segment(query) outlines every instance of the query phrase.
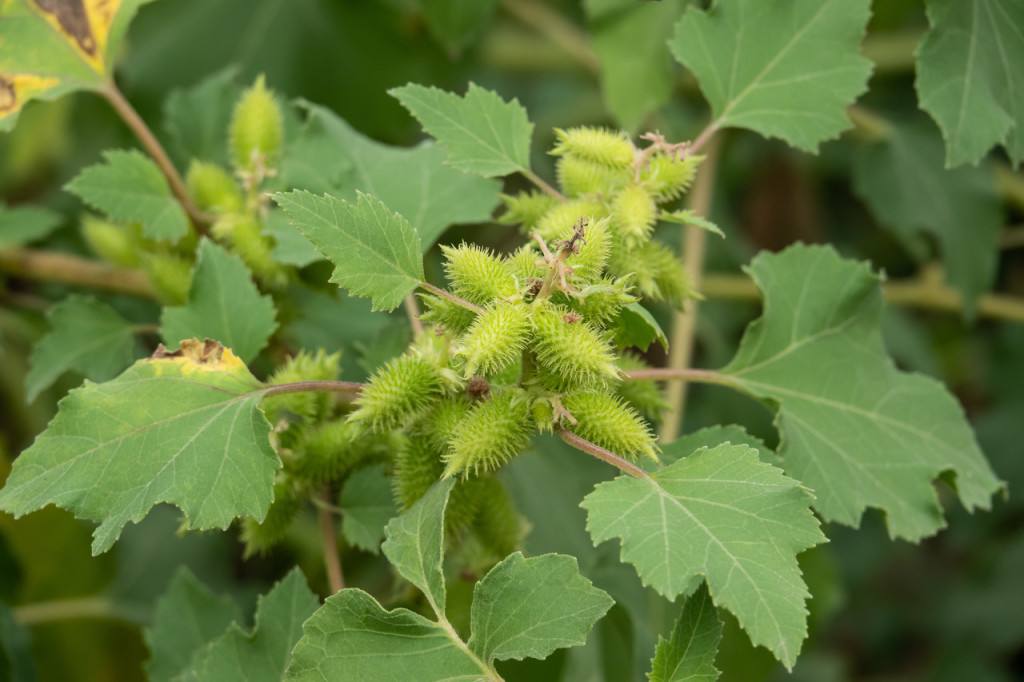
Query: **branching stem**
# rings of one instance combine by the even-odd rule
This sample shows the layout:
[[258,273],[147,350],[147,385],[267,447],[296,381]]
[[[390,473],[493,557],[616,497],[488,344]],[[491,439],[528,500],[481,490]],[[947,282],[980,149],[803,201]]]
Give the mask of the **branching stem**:
[[424,332],[424,327],[420,315],[419,307],[415,298],[411,293],[404,298],[404,307],[412,329],[415,338],[419,338]]
[[115,267],[96,261],[58,252],[17,248],[0,250],[0,271],[28,279],[61,283],[154,299],[158,296],[147,275],[141,270]]

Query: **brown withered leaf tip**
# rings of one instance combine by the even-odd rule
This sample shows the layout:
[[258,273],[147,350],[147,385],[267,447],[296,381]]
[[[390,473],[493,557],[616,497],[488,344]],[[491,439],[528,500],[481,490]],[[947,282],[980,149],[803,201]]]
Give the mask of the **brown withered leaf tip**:
[[207,339],[201,341],[197,339],[185,339],[181,341],[179,350],[170,351],[161,342],[151,356],[151,359],[187,358],[199,364],[211,364],[220,362],[225,350],[224,346],[215,340]]
[[83,0],[35,0],[35,3],[41,12],[53,16],[65,33],[76,41],[82,51],[94,57],[96,53],[96,44]]

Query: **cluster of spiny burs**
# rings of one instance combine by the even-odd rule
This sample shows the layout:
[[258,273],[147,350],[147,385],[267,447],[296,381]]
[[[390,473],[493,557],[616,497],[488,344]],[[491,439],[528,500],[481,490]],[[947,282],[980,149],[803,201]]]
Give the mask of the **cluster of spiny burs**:
[[[651,147],[638,151],[627,137],[606,131],[584,128],[558,132],[558,175],[564,199],[531,192],[507,197],[503,222],[521,224],[528,241],[512,254],[500,255],[470,244],[442,248],[449,290],[422,295],[426,328],[405,353],[379,368],[351,406],[327,399],[323,394],[301,393],[274,396],[265,403],[284,463],[271,510],[263,524],[247,522],[242,533],[250,552],[277,543],[304,500],[321,487],[340,484],[351,472],[370,463],[383,462],[390,470],[397,507],[407,509],[441,478],[457,477],[446,516],[451,559],[464,573],[476,574],[517,548],[525,529],[507,491],[493,473],[528,446],[533,435],[568,430],[625,458],[657,461],[657,448],[650,426],[664,407],[660,393],[653,381],[622,381],[624,371],[644,366],[641,360],[615,344],[622,310],[642,297],[679,303],[690,294],[678,256],[650,238],[662,206],[679,198],[689,186],[701,160],[655,138]],[[338,356],[303,353],[290,360],[270,380],[271,384],[337,378]]]
[[[254,84],[242,93],[234,107],[227,134],[232,168],[228,169],[211,161],[192,160],[186,178],[187,189],[196,206],[210,216],[210,235],[241,258],[265,288],[278,291],[287,284],[290,271],[272,258],[273,242],[265,233],[264,226],[267,210],[264,182],[275,174],[281,151],[284,132],[282,109],[271,91],[266,88],[263,77],[259,77]],[[197,236],[193,228],[174,244],[145,238],[139,224],[115,222],[87,214],[82,220],[83,236],[93,252],[103,259],[117,265],[141,268],[148,276],[162,302],[177,305],[186,301],[190,287]]]
[[[656,419],[663,402],[653,382],[622,382],[623,370],[642,364],[613,342],[622,309],[642,297],[681,302],[690,292],[678,256],[651,238],[661,205],[675,201],[689,186],[701,159],[657,141],[646,151],[637,150],[625,135],[585,128],[558,132],[558,176],[565,200],[535,192],[507,198],[503,222],[520,224],[529,239],[524,246],[504,257],[475,246],[442,247],[451,297],[423,294],[424,321],[433,326],[403,355],[377,371],[363,392],[348,420],[375,434],[401,429],[406,436],[394,462],[394,483],[398,501],[407,508],[440,477],[458,476],[467,494],[454,497],[455,519],[465,518],[457,509],[476,487],[487,495],[476,503],[480,510],[507,502],[491,474],[528,446],[533,433],[569,430],[626,458],[657,460],[657,447],[646,418]],[[505,537],[506,546],[518,538]]]

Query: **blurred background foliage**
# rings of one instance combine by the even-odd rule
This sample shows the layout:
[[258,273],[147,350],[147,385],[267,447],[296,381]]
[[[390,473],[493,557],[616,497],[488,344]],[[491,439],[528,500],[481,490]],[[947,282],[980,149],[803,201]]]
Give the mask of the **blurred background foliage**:
[[[420,139],[419,127],[386,90],[412,81],[462,92],[470,80],[521,100],[537,125],[535,166],[551,178],[551,163],[538,152],[549,147],[551,128],[587,124],[621,126],[633,132],[656,129],[677,140],[694,136],[708,116],[695,84],[670,57],[664,42],[686,1],[593,0],[167,0],[144,6],[132,27],[117,76],[123,90],[164,141],[166,103],[214,74],[233,68],[239,83],[263,73],[277,93],[325,105],[372,139],[408,146]],[[758,249],[776,250],[796,240],[833,243],[845,255],[869,260],[892,280],[925,283],[964,249],[994,263],[994,290],[1024,298],[1024,242],[1012,228],[1024,209],[1019,177],[998,159],[983,167],[948,173],[942,169],[939,130],[916,109],[913,51],[927,25],[920,0],[876,0],[865,52],[877,65],[857,128],[810,156],[750,133],[732,131],[725,138],[711,216],[729,237],[709,244],[707,300],[701,307],[696,366],[719,367],[732,357],[742,330],[759,309],[734,276]],[[813,682],[918,680],[996,682],[1024,679],[1024,509],[1018,497],[996,500],[994,512],[972,516],[949,504],[949,529],[917,546],[888,540],[879,517],[868,514],[861,530],[829,527],[831,542],[801,557],[813,595],[810,637],[791,677],[730,622],[718,663],[729,681],[798,679]],[[176,515],[167,508],[128,531],[112,553],[89,557],[89,526],[50,508],[17,521],[0,515],[0,602],[0,632],[31,648],[32,665],[43,680],[139,680],[146,651],[139,629],[177,566],[185,563],[211,588],[232,593],[244,605],[297,561],[321,592],[325,583],[313,517],[298,524],[286,543],[265,557],[244,561],[234,533],[175,536]],[[654,642],[676,612],[641,584],[610,543],[594,550],[584,531],[579,498],[610,471],[588,458],[561,455],[561,444],[541,441],[503,473],[532,524],[527,551],[563,551],[580,557],[581,570],[620,601],[583,648],[561,651],[548,661],[505,666],[509,680],[639,680],[647,668]],[[886,342],[902,367],[934,376],[952,387],[973,422],[984,450],[1013,493],[1024,485],[1024,323],[907,306],[889,306]],[[66,222],[41,247],[87,255],[77,222],[80,206],[61,186],[108,147],[130,147],[135,142],[105,102],[90,94],[30,105],[14,133],[0,136],[0,195],[7,204],[40,203],[61,212]],[[80,379],[68,376],[29,405],[24,393],[28,351],[44,330],[47,304],[72,292],[66,286],[0,276],[0,462],[23,449],[53,415],[57,399]],[[403,318],[370,313],[362,304],[320,292],[304,298],[296,321],[283,331],[292,345],[344,350],[344,378],[358,379],[405,346],[408,332]],[[986,246],[979,211],[949,214],[922,194],[898,212],[873,188],[886,172],[913,176],[911,182],[941,182],[955,210],[974,198],[957,192],[977,182],[999,218],[998,244]],[[692,388],[684,431],[715,423],[741,423],[771,443],[776,438],[767,409],[735,393],[704,386]],[[346,552],[350,583],[386,595],[390,573],[379,556]],[[909,153],[922,163],[906,167],[872,152],[880,126],[912,126]],[[467,238],[504,249],[515,242],[511,229],[487,224],[450,230],[442,242]],[[104,297],[130,318],[153,318],[152,304],[117,295]],[[315,263],[303,272],[308,281],[326,281],[328,269]],[[29,625],[30,646],[11,622]],[[450,599],[468,601],[470,583]],[[678,227],[662,236],[678,245]],[[2,662],[0,676],[21,668]],[[657,311],[667,329],[670,310]],[[653,346],[650,361],[664,363]]]

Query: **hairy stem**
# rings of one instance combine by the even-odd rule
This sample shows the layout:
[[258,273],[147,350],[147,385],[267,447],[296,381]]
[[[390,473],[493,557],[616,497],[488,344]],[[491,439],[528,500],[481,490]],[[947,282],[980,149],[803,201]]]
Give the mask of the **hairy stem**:
[[615,467],[627,474],[637,478],[648,478],[649,474],[636,465],[622,457],[566,429],[559,429],[558,434],[563,441],[575,448]]
[[420,311],[416,300],[413,294],[409,294],[404,299],[403,303],[407,315],[415,338],[422,336],[424,332],[424,327],[420,317]]
[[199,232],[205,232],[205,226],[211,222],[210,217],[198,209],[192,201],[182,178],[159,141],[142,118],[124,96],[112,80],[100,91],[125,123],[131,130],[159,168],[167,180],[172,192],[195,224]]
[[676,369],[668,368],[647,368],[624,372],[625,380],[685,381],[732,386],[733,383],[728,376],[716,371],[691,368]]
[[[689,367],[692,360],[697,318],[699,305],[697,300],[691,299],[686,302],[682,311],[675,313],[670,341],[670,353],[668,367],[674,370],[682,370]],[[688,199],[689,208],[698,215],[706,216],[710,209],[720,143],[717,137],[712,139],[707,148],[706,156]],[[701,291],[707,233],[701,229],[683,226],[684,265],[695,290]],[[673,441],[679,433],[685,408],[686,382],[670,384],[665,392],[669,408],[662,425],[660,436],[663,441]]]
[[61,283],[156,299],[157,295],[147,275],[140,270],[115,267],[96,261],[58,252],[14,248],[0,250],[0,271],[28,279]]
[[521,169],[520,173],[545,193],[561,201],[567,199],[564,195],[536,174],[531,169]]
[[33,625],[65,620],[86,619],[108,619],[140,624],[147,622],[148,614],[143,610],[116,603],[106,596],[91,596],[34,603],[14,608],[13,613],[14,620],[23,625]]
[[337,534],[334,522],[334,515],[330,509],[331,491],[330,486],[325,486],[320,493],[320,500],[324,503],[316,505],[323,546],[324,561],[328,581],[332,594],[341,591],[345,586],[343,573],[337,539]]
[[[961,314],[964,310],[962,295],[957,291],[939,282],[920,279],[903,281],[889,281],[882,285],[884,297],[890,303],[898,306]],[[709,299],[759,301],[762,294],[753,281],[746,276],[719,273],[705,276],[701,292]],[[978,298],[976,307],[978,316],[984,318],[1024,322],[1024,299],[1002,294],[985,294]]]
[[428,292],[437,296],[445,299],[476,314],[484,313],[484,309],[446,290],[424,281],[420,282],[419,286]]
[[272,385],[260,390],[264,396],[270,396],[291,393],[315,391],[344,393],[355,397],[360,393],[364,385],[356,382],[325,380],[317,381],[304,381]]

